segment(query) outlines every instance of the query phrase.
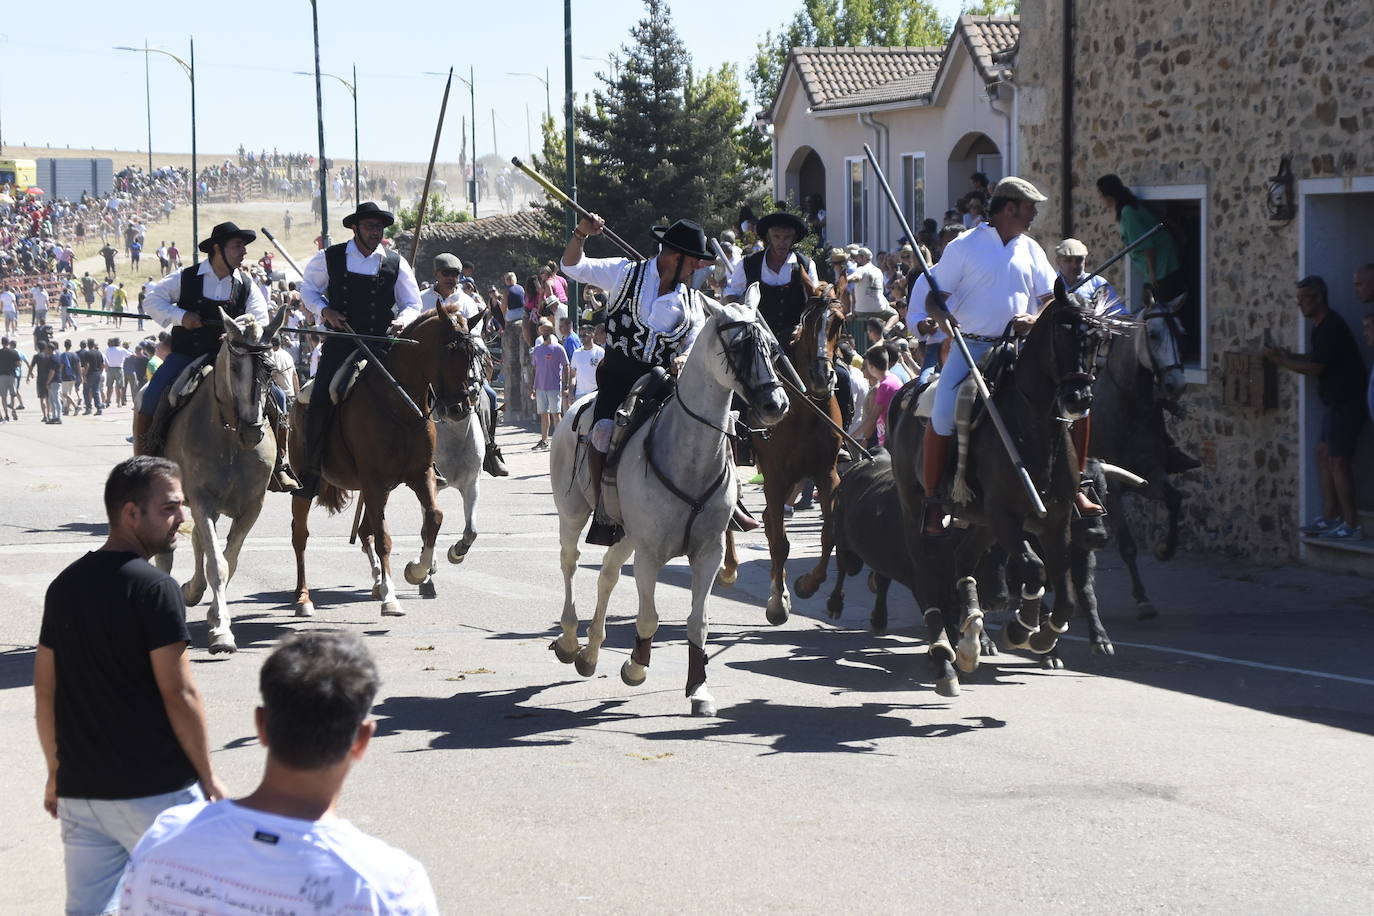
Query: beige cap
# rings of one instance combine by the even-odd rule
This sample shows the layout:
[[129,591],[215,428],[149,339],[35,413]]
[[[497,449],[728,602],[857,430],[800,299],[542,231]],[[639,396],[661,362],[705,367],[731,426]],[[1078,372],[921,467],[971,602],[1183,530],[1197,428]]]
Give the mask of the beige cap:
[[1054,249],[1057,256],[1064,257],[1081,257],[1086,258],[1088,254],[1088,250],[1085,244],[1079,240],[1074,238],[1067,238],[1060,242]]
[[434,258],[434,268],[436,272],[446,271],[461,271],[463,266],[461,260],[456,256],[450,253],[441,253]]
[[1024,200],[1036,202],[1047,201],[1046,197],[1036,189],[1034,185],[1024,179],[1013,176],[1009,176],[1000,180],[993,190],[992,196],[1016,200]]
[[833,262],[848,260],[849,256],[845,249],[837,247],[831,249],[829,256],[829,260]]

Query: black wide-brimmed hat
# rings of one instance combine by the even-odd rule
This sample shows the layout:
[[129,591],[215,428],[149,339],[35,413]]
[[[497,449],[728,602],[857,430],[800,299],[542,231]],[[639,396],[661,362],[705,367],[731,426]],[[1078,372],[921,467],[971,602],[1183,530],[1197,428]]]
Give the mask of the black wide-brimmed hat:
[[771,228],[784,228],[792,230],[795,234],[795,241],[800,241],[807,236],[809,230],[805,223],[798,217],[785,211],[775,211],[764,216],[757,221],[756,228],[756,234],[762,240],[766,240],[768,232]]
[[233,222],[225,222],[215,225],[210,236],[201,242],[198,247],[201,252],[209,254],[212,246],[216,244],[222,245],[234,238],[242,238],[246,244],[250,244],[256,239],[257,235],[253,230],[241,229]]
[[352,228],[357,221],[367,218],[377,218],[384,221],[385,226],[390,226],[396,221],[393,214],[380,208],[374,201],[362,202],[353,213],[344,217],[342,223],[345,228]]
[[701,225],[693,220],[680,219],[670,226],[656,226],[651,229],[652,235],[665,247],[682,253],[690,257],[706,260],[715,260],[715,255],[709,248],[706,235]]

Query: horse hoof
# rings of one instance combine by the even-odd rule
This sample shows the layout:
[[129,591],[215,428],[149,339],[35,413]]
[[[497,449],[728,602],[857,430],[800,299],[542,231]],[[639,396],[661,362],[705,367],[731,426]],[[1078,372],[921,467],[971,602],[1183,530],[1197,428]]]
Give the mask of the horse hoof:
[[982,657],[990,657],[997,656],[999,652],[994,641],[984,628],[980,638],[980,649]]
[[871,570],[867,578],[867,585],[870,593],[877,594],[878,590],[878,584],[876,574],[877,573]]
[[1103,640],[1092,644],[1092,652],[1095,654],[1100,654],[1113,657],[1115,653],[1113,644],[1108,640]]
[[841,618],[844,606],[842,596],[832,594],[827,601],[826,610],[828,618],[832,620],[837,620]]
[[229,654],[237,651],[237,647],[231,632],[226,631],[218,633],[213,633],[210,638],[209,649],[210,654],[214,655],[219,654]]
[[404,617],[404,613],[398,601],[393,599],[383,602],[381,608],[381,616]]
[[1049,670],[1063,670],[1065,666],[1061,658],[1056,654],[1051,653],[1043,656],[1041,660],[1041,668]]
[[296,617],[301,618],[307,618],[315,616],[315,608],[312,601],[307,600],[296,603],[294,611]]
[[1177,550],[1173,548],[1160,548],[1155,550],[1154,555],[1157,561],[1162,562],[1168,562],[1173,558]]
[[1006,624],[1002,631],[1004,646],[1009,649],[1025,649],[1029,647],[1029,631],[1018,621],[1014,619]]
[[647,667],[639,665],[630,660],[626,660],[622,665],[620,673],[623,682],[628,686],[637,687],[643,684],[647,677]]
[[1051,652],[1057,647],[1058,636],[1049,626],[1043,626],[1029,636],[1028,645],[1031,651],[1043,655]]
[[568,664],[573,663],[574,659],[578,656],[580,650],[577,646],[570,650],[565,648],[560,639],[556,639],[551,642],[551,649],[553,650],[558,661],[564,664]]
[[691,700],[691,717],[713,717],[717,716],[717,710],[713,700],[709,698],[695,698]]
[[769,599],[766,611],[766,619],[772,626],[780,626],[788,621],[790,610],[790,602],[785,592],[780,595],[775,595]]
[[420,597],[428,599],[437,598],[437,590],[432,578],[428,577],[418,585]]
[[794,591],[797,597],[805,599],[813,596],[818,589],[819,583],[812,583],[810,575],[799,575],[794,581]]
[[406,562],[403,573],[407,584],[419,586],[430,573],[430,571],[418,563],[412,562]]
[[873,614],[870,618],[870,628],[873,633],[880,636],[885,635],[887,631],[887,619],[885,615],[881,617]]
[[717,576],[717,582],[723,586],[731,586],[735,584],[738,578],[738,567],[732,568],[722,567]]
[[1159,613],[1156,607],[1149,601],[1138,602],[1137,609],[1137,621],[1153,620],[1158,617]]
[[446,555],[449,562],[456,565],[462,563],[465,559],[469,548],[465,546],[460,542],[455,542],[448,550]]
[[960,696],[960,687],[956,676],[950,676],[937,678],[935,682],[935,688],[938,695],[951,698]]
[[381,585],[379,581],[372,586],[371,595],[372,599],[381,600],[383,592]]
[[575,668],[578,674],[585,678],[590,677],[595,674],[597,666],[597,660],[584,648],[576,653],[575,658]]
[[972,616],[966,621],[956,649],[956,666],[965,673],[971,673],[977,669],[981,659],[983,624],[982,614],[976,616]]

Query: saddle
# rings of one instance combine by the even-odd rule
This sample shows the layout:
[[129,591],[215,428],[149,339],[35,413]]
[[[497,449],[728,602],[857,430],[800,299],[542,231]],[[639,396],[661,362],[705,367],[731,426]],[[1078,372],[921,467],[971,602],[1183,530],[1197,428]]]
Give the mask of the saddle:
[[187,404],[206,378],[214,371],[214,355],[202,355],[191,362],[166,389],[155,408],[150,426],[144,440],[145,454],[161,457],[166,443],[166,438],[172,418]]
[[[979,395],[972,373],[960,384],[956,395],[955,432],[958,447],[955,460],[947,464],[943,479],[933,487],[922,479],[922,486],[928,494],[962,505],[972,503],[977,496],[967,478],[968,454],[972,433],[986,417],[986,407]],[[990,349],[978,362],[978,367],[991,394],[1010,381],[1014,371],[1018,350],[1014,342],[1005,341]],[[930,383],[916,393],[915,414],[929,422],[935,398],[937,375],[932,377]],[[918,474],[923,473],[918,463]]]
[[[662,367],[656,367],[636,381],[616,412],[615,421],[602,478],[601,491],[601,507],[607,516],[619,523],[621,519],[617,482],[619,461],[626,445],[634,433],[654,417],[675,391],[676,382]],[[574,428],[578,431],[578,449],[588,448],[591,429],[590,410],[595,399],[589,398],[578,406],[574,419]]]
[[[328,389],[332,405],[338,406],[348,397],[368,363],[367,356],[358,348],[343,362],[328,383]],[[310,380],[302,385],[297,400],[304,405],[309,405],[318,378]]]

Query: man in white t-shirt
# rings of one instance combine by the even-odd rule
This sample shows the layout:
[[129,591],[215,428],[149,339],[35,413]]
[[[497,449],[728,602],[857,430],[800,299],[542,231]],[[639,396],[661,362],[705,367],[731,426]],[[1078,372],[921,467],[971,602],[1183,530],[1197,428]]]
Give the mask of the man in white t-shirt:
[[109,338],[104,354],[108,371],[105,374],[105,404],[113,406],[117,400],[118,406],[125,406],[128,392],[125,386],[124,362],[133,353],[122,345],[119,338]]
[[49,300],[47,292],[41,285],[35,284],[30,291],[33,310],[31,321],[32,326],[38,326],[45,323]]
[[872,251],[865,247],[860,247],[855,255],[856,267],[845,278],[853,297],[853,311],[856,317],[870,317],[886,313],[889,307],[884,292],[884,278],[881,269],[872,263]]
[[[909,309],[907,322],[913,327],[928,316],[948,333],[950,317],[957,321],[974,360],[978,360],[1001,336],[1010,322],[1018,335],[1027,333],[1042,305],[1052,298],[1056,272],[1040,245],[1026,234],[1037,212],[1036,204],[1047,199],[1027,180],[1009,176],[998,183],[989,206],[989,221],[950,241],[932,272],[944,299],[933,295],[924,274],[914,283],[909,303],[926,303],[926,314],[916,315]],[[932,415],[924,440],[923,471],[927,486],[933,490],[943,474],[954,429],[957,390],[970,373],[958,347],[951,350],[938,380]],[[925,533],[934,538],[948,533],[943,524],[944,508],[933,500],[926,507]]]
[[268,755],[259,788],[242,799],[174,806],[159,816],[132,853],[124,879],[121,913],[139,914],[158,912],[229,912],[260,912],[317,912],[324,902],[331,913],[437,914],[438,908],[425,868],[406,853],[368,835],[336,815],[335,808],[350,768],[363,758],[376,725],[368,716],[380,683],[375,664],[357,635],[338,631],[303,631],[285,641],[264,663],[259,679],[264,704],[256,709],[257,734]]
[[6,334],[16,334],[18,330],[17,300],[15,294],[9,289],[4,289],[0,294],[0,309],[3,313]]
[[577,400],[597,390],[596,372],[605,355],[604,349],[594,343],[594,329],[590,324],[584,323],[579,327],[580,348],[574,351],[571,358],[571,377],[570,382],[574,388],[573,400]]

